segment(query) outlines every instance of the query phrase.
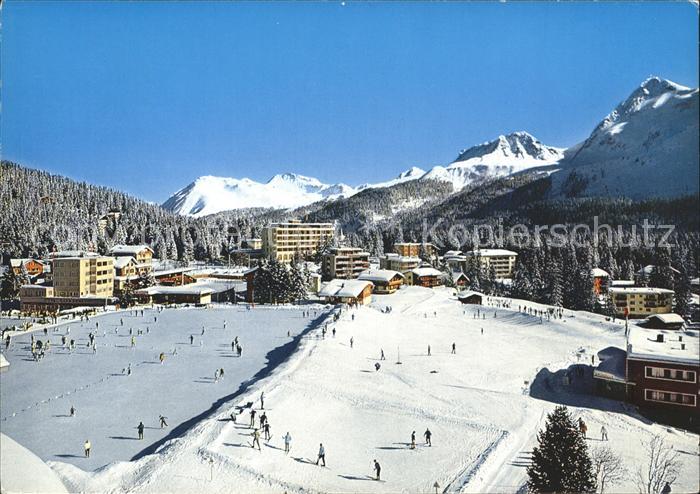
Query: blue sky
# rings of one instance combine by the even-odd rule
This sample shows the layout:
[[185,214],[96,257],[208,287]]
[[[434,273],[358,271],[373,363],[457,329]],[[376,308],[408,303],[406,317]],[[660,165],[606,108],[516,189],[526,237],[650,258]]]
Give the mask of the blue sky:
[[354,184],[389,179],[408,167],[450,163],[461,149],[515,130],[526,130],[547,144],[565,147],[584,139],[600,119],[650,75],[658,75],[688,86],[698,87],[698,10],[687,3],[526,3],[257,3],[8,2],[2,7],[2,157],[22,164],[123,190],[158,203],[200,175],[245,176],[262,181],[287,170],[327,181]]

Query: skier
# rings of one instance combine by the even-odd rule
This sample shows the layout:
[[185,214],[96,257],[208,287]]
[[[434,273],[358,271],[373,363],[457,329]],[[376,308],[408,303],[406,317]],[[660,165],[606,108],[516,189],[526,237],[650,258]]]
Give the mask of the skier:
[[321,462],[323,467],[327,466],[326,465],[325,456],[325,449],[322,443],[320,443],[316,465],[318,465],[320,461]]
[[236,415],[235,411],[230,413],[231,420],[235,423],[236,423]]
[[431,440],[432,434],[430,430],[428,429],[427,428],[424,434],[425,439],[428,446],[432,446]]
[[584,421],[580,418],[579,419],[578,424],[579,422],[579,427],[580,431],[584,438],[586,438],[587,427]]
[[131,369],[131,367],[130,362],[127,367],[127,376],[130,376],[132,372]]
[[375,481],[380,481],[381,467],[379,463],[378,463],[376,459],[374,459],[374,468],[376,475]]
[[416,447],[416,432],[412,430],[411,437],[410,449],[415,449]]
[[70,410],[70,417],[74,417],[76,412],[76,410],[73,405],[71,405]]
[[84,444],[84,453],[86,458],[90,458],[91,444],[90,442],[87,438]]
[[253,438],[251,446],[253,449],[257,443],[257,445],[259,450],[261,449],[260,446],[259,440],[260,436],[260,433],[257,427],[251,435]]
[[601,426],[601,441],[608,441],[608,437],[607,430],[605,427],[606,426]]
[[456,344],[454,341],[452,344],[452,350],[451,352],[452,354],[456,354]]
[[270,432],[270,427],[269,422],[265,422],[263,429],[265,437],[266,440],[269,441],[271,437]]
[[144,429],[145,427],[143,423],[141,421],[137,427],[138,432],[139,440],[142,440],[144,437]]
[[351,319],[353,322],[355,319],[355,314],[352,314]]
[[288,454],[290,450],[290,445],[292,438],[289,432],[288,431],[284,437],[283,436],[285,447],[285,453]]
[[131,338],[131,346],[132,348],[135,347],[136,343],[135,338],[133,335]]
[[261,409],[265,410],[264,409],[264,392],[261,392],[260,399]]
[[168,426],[168,425],[166,421],[166,417],[159,415],[160,427],[163,428]]

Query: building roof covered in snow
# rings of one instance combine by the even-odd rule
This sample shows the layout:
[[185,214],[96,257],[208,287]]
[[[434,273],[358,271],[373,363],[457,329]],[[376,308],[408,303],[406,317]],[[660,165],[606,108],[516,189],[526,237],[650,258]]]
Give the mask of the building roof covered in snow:
[[418,277],[431,276],[442,276],[443,274],[442,272],[434,268],[430,267],[419,267],[412,270],[413,275]]
[[624,383],[626,382],[626,352],[622,349],[610,346],[598,352],[599,364],[594,370],[593,374],[596,378]]
[[121,256],[126,255],[135,256],[144,250],[150,250],[153,254],[153,249],[147,245],[143,244],[139,245],[129,245],[119,244],[112,247],[109,252],[113,255]]
[[129,264],[131,263],[136,264],[136,261],[134,257],[128,256],[121,256],[117,258],[116,258],[114,262],[114,267],[117,269],[121,269],[125,267]]
[[192,283],[190,284],[175,286],[163,286],[159,285],[136,290],[134,293],[146,295],[155,295],[178,294],[183,295],[187,294],[196,295],[201,295],[210,294],[215,292],[210,286],[198,283]]
[[651,329],[634,326],[629,329],[627,359],[662,361],[696,366],[700,366],[700,332],[696,330],[681,330]]
[[57,258],[74,258],[97,257],[101,257],[99,253],[80,250],[66,250],[64,251],[58,251],[50,253],[50,258],[54,259]]
[[600,268],[591,268],[591,276],[595,278],[598,278],[603,277],[607,278],[610,276],[608,272]]
[[636,284],[634,280],[611,280],[610,282],[610,286],[613,287],[632,287]]
[[358,277],[358,280],[370,281],[375,282],[387,282],[391,281],[394,277],[398,276],[403,279],[404,275],[396,271],[391,270],[375,269],[364,270]]
[[660,288],[650,287],[611,287],[609,290],[610,293],[615,294],[641,294],[650,295],[673,294],[673,290]]
[[[655,265],[647,265],[642,268],[636,272],[637,275],[643,277],[649,277],[654,269]],[[669,267],[673,273],[678,274],[680,274],[678,270],[674,268],[669,266]]]
[[467,256],[494,257],[495,256],[515,256],[519,255],[516,252],[504,249],[477,249],[479,250],[474,250],[466,253]]
[[318,295],[322,297],[328,297],[351,298],[358,297],[368,286],[372,287],[375,285],[370,281],[354,279],[349,280],[337,279],[333,279],[324,285],[319,292]]
[[463,255],[461,251],[459,250],[450,250],[446,252],[445,253],[443,257],[447,258],[450,257],[462,256]]

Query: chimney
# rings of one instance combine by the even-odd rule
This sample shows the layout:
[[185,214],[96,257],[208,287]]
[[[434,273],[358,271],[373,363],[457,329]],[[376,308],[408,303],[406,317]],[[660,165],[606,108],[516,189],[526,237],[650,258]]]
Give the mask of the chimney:
[[660,343],[663,343],[664,341],[664,335],[662,333],[658,333],[660,334],[657,334],[657,338],[656,341]]

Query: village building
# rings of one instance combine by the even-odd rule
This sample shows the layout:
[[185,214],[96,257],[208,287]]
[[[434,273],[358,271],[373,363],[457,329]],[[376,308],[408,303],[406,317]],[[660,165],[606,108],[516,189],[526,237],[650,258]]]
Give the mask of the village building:
[[674,292],[672,290],[649,287],[612,287],[609,289],[615,308],[615,312],[620,316],[626,316],[633,318],[646,317],[655,314],[671,313]]
[[480,264],[481,268],[488,272],[493,268],[496,279],[512,278],[518,253],[509,250],[501,249],[480,249],[467,252],[465,256],[477,259]]
[[404,274],[421,265],[422,261],[419,257],[413,256],[400,256],[399,254],[389,253],[380,257],[380,269],[384,269],[388,270],[397,271]]
[[373,294],[392,294],[402,286],[405,280],[405,276],[397,271],[387,270],[374,270],[370,269],[363,272],[358,276],[358,280],[373,282]]
[[420,257],[422,253],[426,258],[434,258],[437,254],[437,248],[434,244],[430,243],[404,242],[394,243],[394,253],[404,257]]
[[303,223],[297,219],[284,223],[276,223],[264,228],[262,238],[262,246],[264,254],[268,257],[274,258],[281,262],[288,263],[298,258],[302,259],[315,254],[332,240],[335,230],[333,223]]
[[48,267],[41,261],[29,258],[22,259],[10,259],[10,267],[17,276],[25,272],[29,277],[34,277],[44,273],[44,272]]
[[465,291],[459,293],[457,297],[459,301],[463,304],[467,304],[482,305],[484,296],[483,294],[475,291]]
[[463,255],[460,250],[451,250],[447,251],[443,257],[443,261],[451,271],[456,272],[463,272],[467,271],[467,264],[468,260],[467,256]]
[[635,281],[633,280],[608,280],[608,289],[611,288],[625,288],[634,287],[635,285]]
[[109,253],[116,258],[125,257],[129,257],[134,258],[135,262],[134,266],[137,274],[148,274],[153,270],[152,261],[154,253],[153,249],[146,245],[116,245],[110,249]]
[[177,286],[154,286],[137,290],[134,293],[139,299],[143,303],[172,304],[191,304],[202,305],[211,303],[214,290],[208,286],[203,286],[192,284]]
[[606,292],[608,288],[608,283],[610,276],[605,270],[598,268],[592,268],[591,271],[591,275],[593,279],[593,292],[597,295],[599,295]]
[[700,334],[697,330],[677,329],[657,329],[634,326],[629,331],[626,351],[620,349],[608,348],[598,354],[601,362],[594,372],[597,390],[606,395],[625,399],[639,406],[641,410],[658,414],[665,418],[691,424],[698,419],[700,387],[698,379],[700,374]]
[[456,287],[463,287],[469,284],[470,280],[469,279],[464,272],[460,271],[452,271],[450,274],[452,282]]
[[109,297],[113,296],[114,272],[114,257],[102,256],[88,252],[69,252],[66,254],[78,254],[56,257],[67,253],[57,253],[52,260],[52,276],[54,293],[55,297]]
[[683,328],[686,322],[680,315],[673,313],[669,313],[667,314],[656,314],[647,318],[645,321],[637,323],[638,325],[649,329],[660,329],[679,330]]
[[370,254],[362,249],[354,247],[332,247],[322,254],[322,275],[324,280],[336,279],[356,279],[362,271],[369,269],[369,258]]
[[410,285],[426,287],[430,288],[442,285],[443,283],[444,274],[440,271],[434,268],[425,266],[427,267],[421,267],[415,268],[406,274],[406,279]]
[[241,240],[241,247],[245,249],[262,250],[263,244],[262,238],[249,238]]
[[325,299],[330,303],[340,303],[365,305],[371,302],[372,296],[373,283],[369,281],[359,280],[350,280],[334,279],[323,285],[317,296]]
[[98,228],[103,235],[106,231],[107,227],[110,223],[116,224],[121,216],[121,212],[118,210],[110,210],[109,212],[102,216],[98,219]]

